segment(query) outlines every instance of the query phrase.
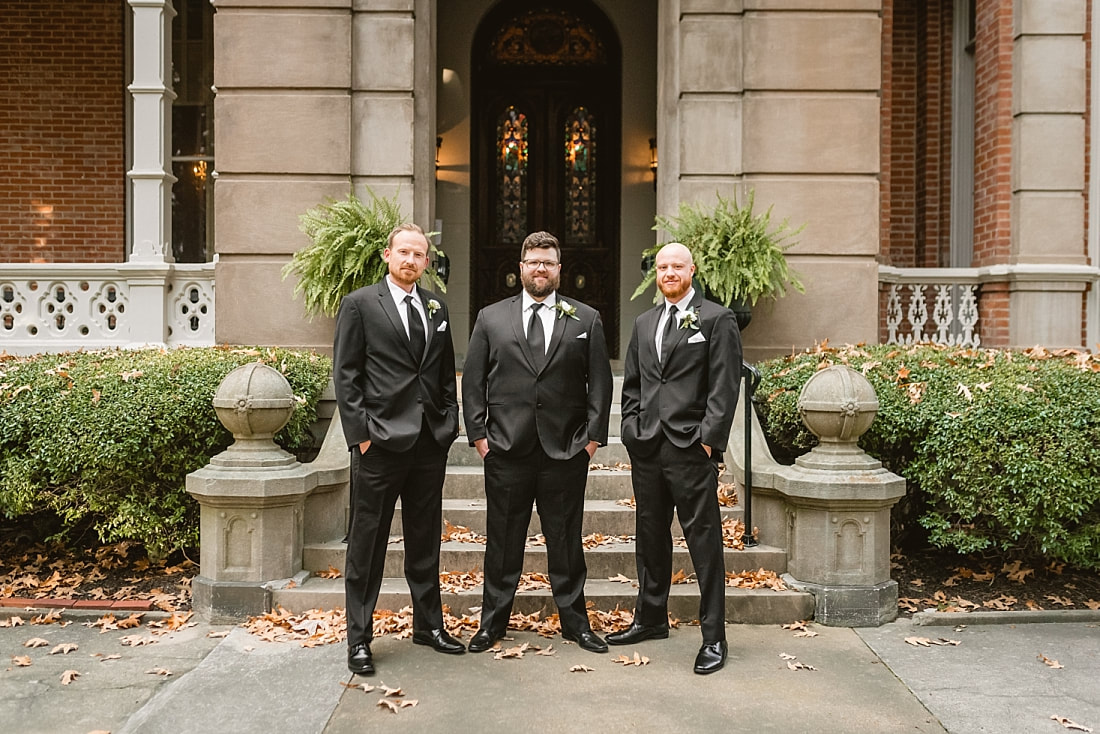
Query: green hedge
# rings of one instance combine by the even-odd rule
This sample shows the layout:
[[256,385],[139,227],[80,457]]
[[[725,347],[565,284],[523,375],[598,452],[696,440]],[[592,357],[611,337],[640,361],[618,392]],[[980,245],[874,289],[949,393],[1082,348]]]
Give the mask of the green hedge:
[[299,403],[290,422],[275,440],[291,452],[307,448],[314,442],[308,428],[316,416],[316,405],[332,371],[330,360],[317,354],[280,349],[203,348],[129,351],[112,350],[17,357],[0,354],[0,510],[7,518],[56,515],[61,521],[61,537],[91,525],[105,543],[131,538],[144,544],[154,558],[198,543],[198,505],[185,491],[185,476],[231,444],[232,438],[217,419],[211,401],[222,378],[235,367],[254,361],[266,362],[286,376]]
[[991,549],[1055,558],[1083,568],[1100,569],[1100,373],[1100,356],[1069,350],[1053,353],[1039,348],[1022,352],[960,349],[934,345],[861,347],[825,348],[760,364],[764,376],[757,392],[767,436],[778,459],[788,461],[812,447],[816,440],[803,426],[797,412],[797,398],[802,386],[817,370],[833,364],[845,364],[865,374],[875,388],[880,404],[879,413],[860,446],[908,481],[908,497],[895,514],[916,519],[934,545],[969,552]]

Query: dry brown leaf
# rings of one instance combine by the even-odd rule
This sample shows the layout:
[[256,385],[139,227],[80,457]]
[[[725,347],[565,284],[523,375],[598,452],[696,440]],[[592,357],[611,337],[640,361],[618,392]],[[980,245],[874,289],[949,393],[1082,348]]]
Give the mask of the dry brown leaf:
[[1052,714],[1050,718],[1068,729],[1086,732],[1093,732],[1092,728],[1079,724],[1065,717]]
[[122,658],[122,656],[118,654],[108,654],[110,655],[101,656],[100,662],[103,662],[113,660],[117,660]]
[[613,577],[608,577],[608,581],[624,583],[633,584],[633,580],[627,577],[621,573],[620,573]]
[[35,637],[30,639],[23,643],[23,647],[34,648],[41,647],[49,645],[49,641],[42,638]]
[[1025,583],[1026,577],[1034,573],[1034,569],[1028,568],[1022,568],[1022,562],[1017,560],[1009,564],[1004,564],[1001,570],[1006,576],[1010,580],[1021,584]]
[[171,671],[165,668],[159,667],[144,671],[147,674],[161,676],[166,678],[174,674]]
[[635,652],[632,658],[621,654],[617,657],[612,659],[611,662],[628,666],[640,667],[649,663],[649,658],[640,655],[639,653]]
[[785,653],[781,653],[780,652],[779,657],[784,660],[794,660],[798,657],[796,656]]
[[904,639],[905,643],[915,646],[929,647],[931,643],[930,639],[925,637],[911,636]]
[[0,627],[12,627],[23,626],[24,622],[22,618],[18,616],[13,616],[5,620],[0,620]]
[[1062,665],[1056,660],[1051,659],[1040,653],[1037,657],[1039,660],[1049,667],[1053,669],[1064,669],[1064,666]]
[[377,701],[376,705],[380,707],[387,708],[392,712],[396,714],[399,710],[399,701],[383,698],[382,698]]
[[786,664],[787,668],[793,671],[796,670],[803,670],[816,671],[816,668],[814,666],[804,663],[796,661],[788,661]]
[[671,584],[686,584],[695,583],[695,580],[691,576],[687,575],[683,569],[680,569],[671,576]]
[[322,571],[317,574],[320,578],[331,579],[336,579],[342,577],[342,572],[338,569],[331,565],[330,565],[326,571]]
[[570,668],[570,672],[583,672],[585,673],[594,671],[594,669],[582,664],[578,664],[580,665],[575,665]]
[[144,636],[136,634],[119,637],[119,642],[124,646],[131,646],[135,647],[153,644],[157,642],[157,639],[151,636]]
[[786,630],[796,631],[807,630],[807,621],[797,621],[795,622],[781,625],[781,629]]
[[75,670],[64,670],[60,677],[60,681],[62,685],[68,685],[79,677],[80,673]]
[[215,639],[224,638],[230,634],[230,630],[222,630],[218,631],[211,631],[206,634],[206,637]]
[[523,643],[520,645],[498,651],[494,656],[494,660],[513,659],[521,659],[530,646],[529,643]]
[[818,632],[810,630],[803,630],[801,631],[795,632],[793,636],[797,638],[810,638],[818,636]]
[[53,610],[43,615],[39,615],[32,618],[30,623],[33,625],[45,625],[57,623],[61,624],[62,614],[61,610]]
[[80,648],[77,643],[62,643],[57,645],[50,651],[49,655],[60,654],[65,655]]
[[1071,607],[1076,605],[1067,597],[1060,597],[1056,595],[1050,594],[1044,597],[1044,598],[1053,602],[1054,604],[1065,607]]
[[1095,600],[1090,598],[1085,604],[1089,609],[1095,611],[1100,610],[1100,601]]
[[539,648],[534,655],[543,656],[552,656],[556,654],[556,650],[555,652],[551,643],[545,650]]
[[12,656],[11,659],[13,663],[16,667],[26,667],[32,665],[32,659],[28,656]]

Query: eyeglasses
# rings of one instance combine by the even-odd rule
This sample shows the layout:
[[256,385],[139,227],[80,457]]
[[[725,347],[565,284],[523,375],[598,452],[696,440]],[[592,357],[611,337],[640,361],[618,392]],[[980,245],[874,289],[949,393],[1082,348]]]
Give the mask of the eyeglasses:
[[531,269],[536,269],[543,268],[550,270],[559,266],[558,262],[542,260],[523,260],[521,263]]

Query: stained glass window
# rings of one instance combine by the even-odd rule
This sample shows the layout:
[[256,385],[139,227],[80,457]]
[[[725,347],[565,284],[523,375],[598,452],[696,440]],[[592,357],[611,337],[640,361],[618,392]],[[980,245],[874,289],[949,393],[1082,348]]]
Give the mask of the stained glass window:
[[497,241],[502,244],[520,244],[527,230],[527,190],[528,126],[527,117],[514,106],[509,106],[497,120],[497,162],[498,198],[496,219]]
[[585,107],[576,107],[566,119],[564,134],[565,176],[565,209],[566,239],[572,242],[584,244],[595,244],[596,138],[595,117]]

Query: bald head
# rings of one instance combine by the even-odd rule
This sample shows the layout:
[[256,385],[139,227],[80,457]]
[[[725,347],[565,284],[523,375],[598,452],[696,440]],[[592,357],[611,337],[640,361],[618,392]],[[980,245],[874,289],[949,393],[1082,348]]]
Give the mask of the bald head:
[[678,302],[690,289],[695,268],[690,250],[681,243],[670,243],[665,245],[658,251],[655,262],[656,280],[659,289],[667,301]]

